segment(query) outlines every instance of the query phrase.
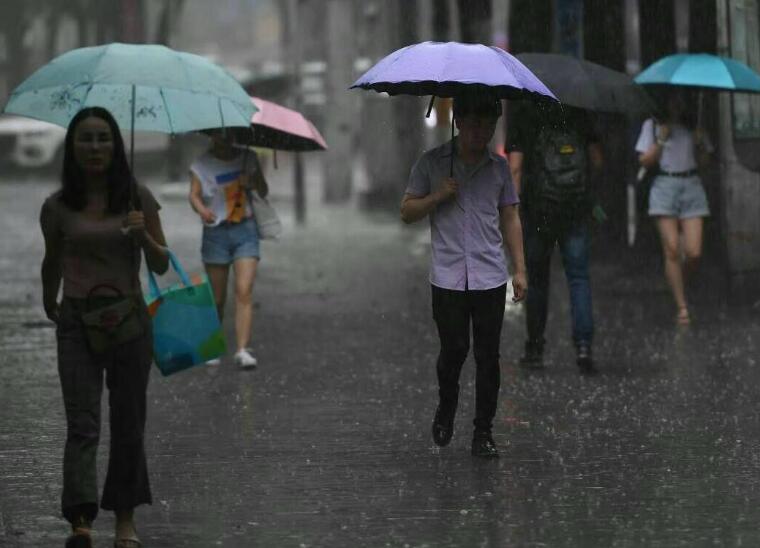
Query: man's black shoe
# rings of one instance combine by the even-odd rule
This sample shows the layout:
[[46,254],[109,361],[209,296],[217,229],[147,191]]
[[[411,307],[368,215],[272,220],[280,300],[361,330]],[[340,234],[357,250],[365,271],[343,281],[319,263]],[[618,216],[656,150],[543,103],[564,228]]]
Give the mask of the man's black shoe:
[[454,413],[443,414],[440,404],[436,411],[432,427],[432,434],[435,444],[442,447],[448,445],[453,435],[453,431]]
[[594,367],[591,352],[591,347],[585,344],[581,344],[577,346],[576,362],[582,374],[593,374],[597,371]]
[[471,451],[471,454],[476,457],[487,458],[498,458],[499,454],[490,432],[475,432],[473,436]]
[[520,359],[520,365],[529,368],[543,368],[543,343],[529,340],[525,344],[525,351],[523,355]]

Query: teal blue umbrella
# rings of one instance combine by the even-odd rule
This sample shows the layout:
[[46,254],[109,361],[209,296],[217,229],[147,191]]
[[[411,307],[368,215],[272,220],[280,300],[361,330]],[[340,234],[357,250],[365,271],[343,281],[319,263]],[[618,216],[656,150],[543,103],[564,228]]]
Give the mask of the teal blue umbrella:
[[[57,57],[33,73],[11,93],[3,112],[29,117],[67,127],[77,112],[86,107],[102,107],[111,112],[119,126],[131,132],[130,163],[134,165],[134,131],[148,131],[174,134],[219,127],[249,127],[252,116],[258,110],[240,84],[222,67],[200,56],[176,51],[161,45],[129,44],[112,43],[107,45],[72,50]],[[130,188],[131,200],[134,200],[134,188]]]
[[[702,125],[704,90],[760,93],[760,75],[744,63],[730,58],[707,54],[693,54],[683,53],[663,57],[642,71],[634,80],[639,85],[660,85],[690,87],[699,90],[697,121],[698,128]],[[636,216],[635,195],[633,185],[629,184],[628,200],[629,238],[629,245],[633,245],[635,237]]]
[[745,64],[730,58],[707,54],[684,54],[671,55],[660,59],[641,72],[634,80],[639,84],[654,84],[691,87],[721,91],[750,92],[760,92],[760,75]]
[[113,43],[108,45],[75,49],[61,55],[34,72],[11,93],[3,112],[34,118],[66,127],[75,114],[84,107],[101,106],[111,112],[122,129],[170,133],[174,134],[219,127],[249,127],[251,118],[257,110],[240,84],[222,67],[200,56],[173,50],[164,46]]

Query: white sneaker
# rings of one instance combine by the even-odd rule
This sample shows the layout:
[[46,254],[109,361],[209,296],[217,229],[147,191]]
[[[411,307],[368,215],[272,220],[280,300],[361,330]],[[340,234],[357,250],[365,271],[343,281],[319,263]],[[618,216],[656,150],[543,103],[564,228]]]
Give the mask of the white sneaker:
[[213,359],[207,360],[207,361],[203,363],[208,366],[217,366],[221,364],[221,359],[219,358],[215,358]]
[[237,365],[242,368],[252,368],[257,365],[257,361],[255,357],[251,355],[248,349],[243,349],[234,354],[234,360]]

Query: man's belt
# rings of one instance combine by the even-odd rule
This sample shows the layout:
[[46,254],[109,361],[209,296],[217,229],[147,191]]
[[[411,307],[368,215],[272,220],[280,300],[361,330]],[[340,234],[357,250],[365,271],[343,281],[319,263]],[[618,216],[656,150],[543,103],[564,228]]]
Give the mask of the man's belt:
[[696,168],[685,171],[673,172],[664,171],[660,169],[657,174],[671,177],[675,177],[684,178],[693,176],[698,174],[698,170]]

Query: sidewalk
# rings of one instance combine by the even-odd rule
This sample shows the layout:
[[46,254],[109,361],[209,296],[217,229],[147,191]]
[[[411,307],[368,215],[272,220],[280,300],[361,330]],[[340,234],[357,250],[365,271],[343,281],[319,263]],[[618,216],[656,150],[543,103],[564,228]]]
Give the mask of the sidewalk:
[[[390,214],[364,214],[353,209],[310,205],[307,225],[295,226],[287,200],[278,200],[287,231],[279,243],[266,242],[255,291],[256,314],[253,347],[261,365],[254,371],[237,370],[229,358],[217,368],[201,367],[164,379],[154,370],[149,393],[148,454],[155,504],[137,510],[138,528],[146,548],[427,546],[431,547],[520,546],[753,546],[759,544],[760,496],[757,473],[760,312],[750,307],[733,309],[712,296],[696,304],[694,326],[676,329],[657,257],[650,268],[597,248],[592,271],[597,325],[596,354],[601,374],[592,378],[579,377],[572,360],[567,293],[559,269],[554,269],[546,371],[529,374],[516,367],[525,332],[520,307],[506,316],[502,342],[502,392],[494,434],[503,457],[495,462],[474,461],[469,454],[475,368],[470,357],[463,370],[461,403],[450,447],[435,448],[428,432],[436,400],[434,363],[438,344],[431,316],[424,224],[405,228]],[[43,245],[35,220],[49,184],[1,184],[0,249],[0,403],[0,547],[61,546],[66,530],[58,509],[64,427],[52,329],[46,328],[39,300],[38,274]],[[160,198],[168,242],[189,270],[199,269],[200,229],[182,196]],[[112,517],[105,512],[96,522],[97,547],[111,546]],[[98,462],[103,472],[108,450],[106,424]]]

